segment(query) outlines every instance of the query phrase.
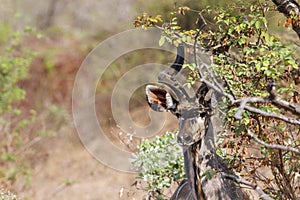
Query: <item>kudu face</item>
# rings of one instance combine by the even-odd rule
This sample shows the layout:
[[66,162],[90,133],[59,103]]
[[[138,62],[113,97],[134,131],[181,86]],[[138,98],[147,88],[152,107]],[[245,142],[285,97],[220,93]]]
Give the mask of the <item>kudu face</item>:
[[188,146],[202,139],[204,135],[205,131],[205,122],[203,117],[201,117],[201,110],[196,108],[192,108],[192,109],[188,108],[184,108],[180,111],[183,114],[179,115],[178,121],[179,119],[179,129],[177,139],[179,144],[184,146]]
[[205,107],[205,102],[204,97],[208,90],[206,86],[203,83],[200,88],[195,93],[192,89],[184,88],[180,80],[182,76],[179,72],[181,69],[184,62],[184,46],[180,44],[177,48],[177,56],[175,61],[173,65],[165,70],[159,73],[158,78],[158,82],[168,87],[149,85],[146,86],[146,93],[148,102],[150,106],[153,110],[161,112],[168,111],[174,114],[178,118],[179,122],[179,130],[177,138],[179,144],[183,146],[188,146],[193,144],[197,142],[202,139],[205,133],[205,117],[207,114]]

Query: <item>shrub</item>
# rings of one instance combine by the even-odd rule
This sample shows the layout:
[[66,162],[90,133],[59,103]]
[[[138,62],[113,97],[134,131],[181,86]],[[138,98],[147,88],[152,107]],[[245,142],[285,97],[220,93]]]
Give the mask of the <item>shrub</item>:
[[138,179],[142,180],[147,182],[147,186],[145,189],[151,197],[159,199],[163,199],[165,189],[170,188],[173,182],[178,182],[184,178],[183,159],[182,153],[182,149],[177,144],[176,138],[177,132],[167,132],[165,135],[156,137],[152,140],[144,140],[138,148],[138,153],[134,154],[134,157],[131,162],[138,172]]
[[0,200],[20,200],[22,199],[18,197],[14,194],[9,191],[6,192],[2,189],[0,189]]

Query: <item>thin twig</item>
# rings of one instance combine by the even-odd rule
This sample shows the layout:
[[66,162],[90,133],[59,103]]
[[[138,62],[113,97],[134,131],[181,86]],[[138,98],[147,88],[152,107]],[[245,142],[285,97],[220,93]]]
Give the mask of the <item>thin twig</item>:
[[225,93],[225,91],[223,87],[216,78],[217,77],[213,74],[212,70],[209,69],[206,64],[204,64],[200,67],[202,68],[206,68],[204,69],[207,71],[213,82],[219,89]]
[[23,147],[16,152],[17,155],[23,152],[27,149],[29,148],[41,140],[43,138],[40,136],[38,136],[36,137],[27,143],[21,146]]
[[[195,66],[198,66],[197,56],[196,51],[197,53],[197,48],[196,50],[197,46],[197,40],[200,33],[200,28],[197,32],[196,36],[195,37],[194,45],[193,49],[194,57]],[[200,71],[199,69],[199,75],[201,79],[202,77],[202,73],[201,75]]]
[[236,101],[236,99],[237,99],[235,94],[234,93],[234,92],[230,86],[225,76],[223,76],[223,79],[225,83],[225,85],[228,89],[230,93]]
[[[193,51],[194,55],[194,61],[196,66],[198,66],[197,55],[197,43],[199,35],[201,31],[207,24],[202,14],[201,13],[200,11],[199,13],[201,20],[201,25],[198,30],[194,39]],[[202,77],[202,75],[199,69],[199,75],[201,79]]]
[[209,81],[205,79],[203,79],[199,80],[207,84],[207,86],[211,88],[216,92],[221,95],[226,97],[227,98],[232,102],[236,101],[235,100],[232,96],[216,86]]

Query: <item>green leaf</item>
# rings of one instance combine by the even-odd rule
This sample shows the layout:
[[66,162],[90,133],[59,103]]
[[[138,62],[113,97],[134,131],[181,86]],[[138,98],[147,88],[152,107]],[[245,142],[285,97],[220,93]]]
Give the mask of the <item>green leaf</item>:
[[165,42],[165,36],[161,36],[160,40],[159,41],[159,46],[162,46]]
[[215,174],[216,176],[217,172],[214,170],[209,170],[205,172],[204,172],[202,176],[204,176],[209,180],[213,178]]
[[258,31],[261,27],[261,24],[259,20],[258,19],[255,23],[255,27]]

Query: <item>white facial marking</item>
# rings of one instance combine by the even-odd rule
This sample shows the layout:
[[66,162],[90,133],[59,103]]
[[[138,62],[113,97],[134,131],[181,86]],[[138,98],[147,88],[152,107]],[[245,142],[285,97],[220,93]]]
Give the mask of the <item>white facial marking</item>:
[[166,93],[166,102],[167,108],[172,108],[173,104],[174,105],[171,95],[168,93]]

